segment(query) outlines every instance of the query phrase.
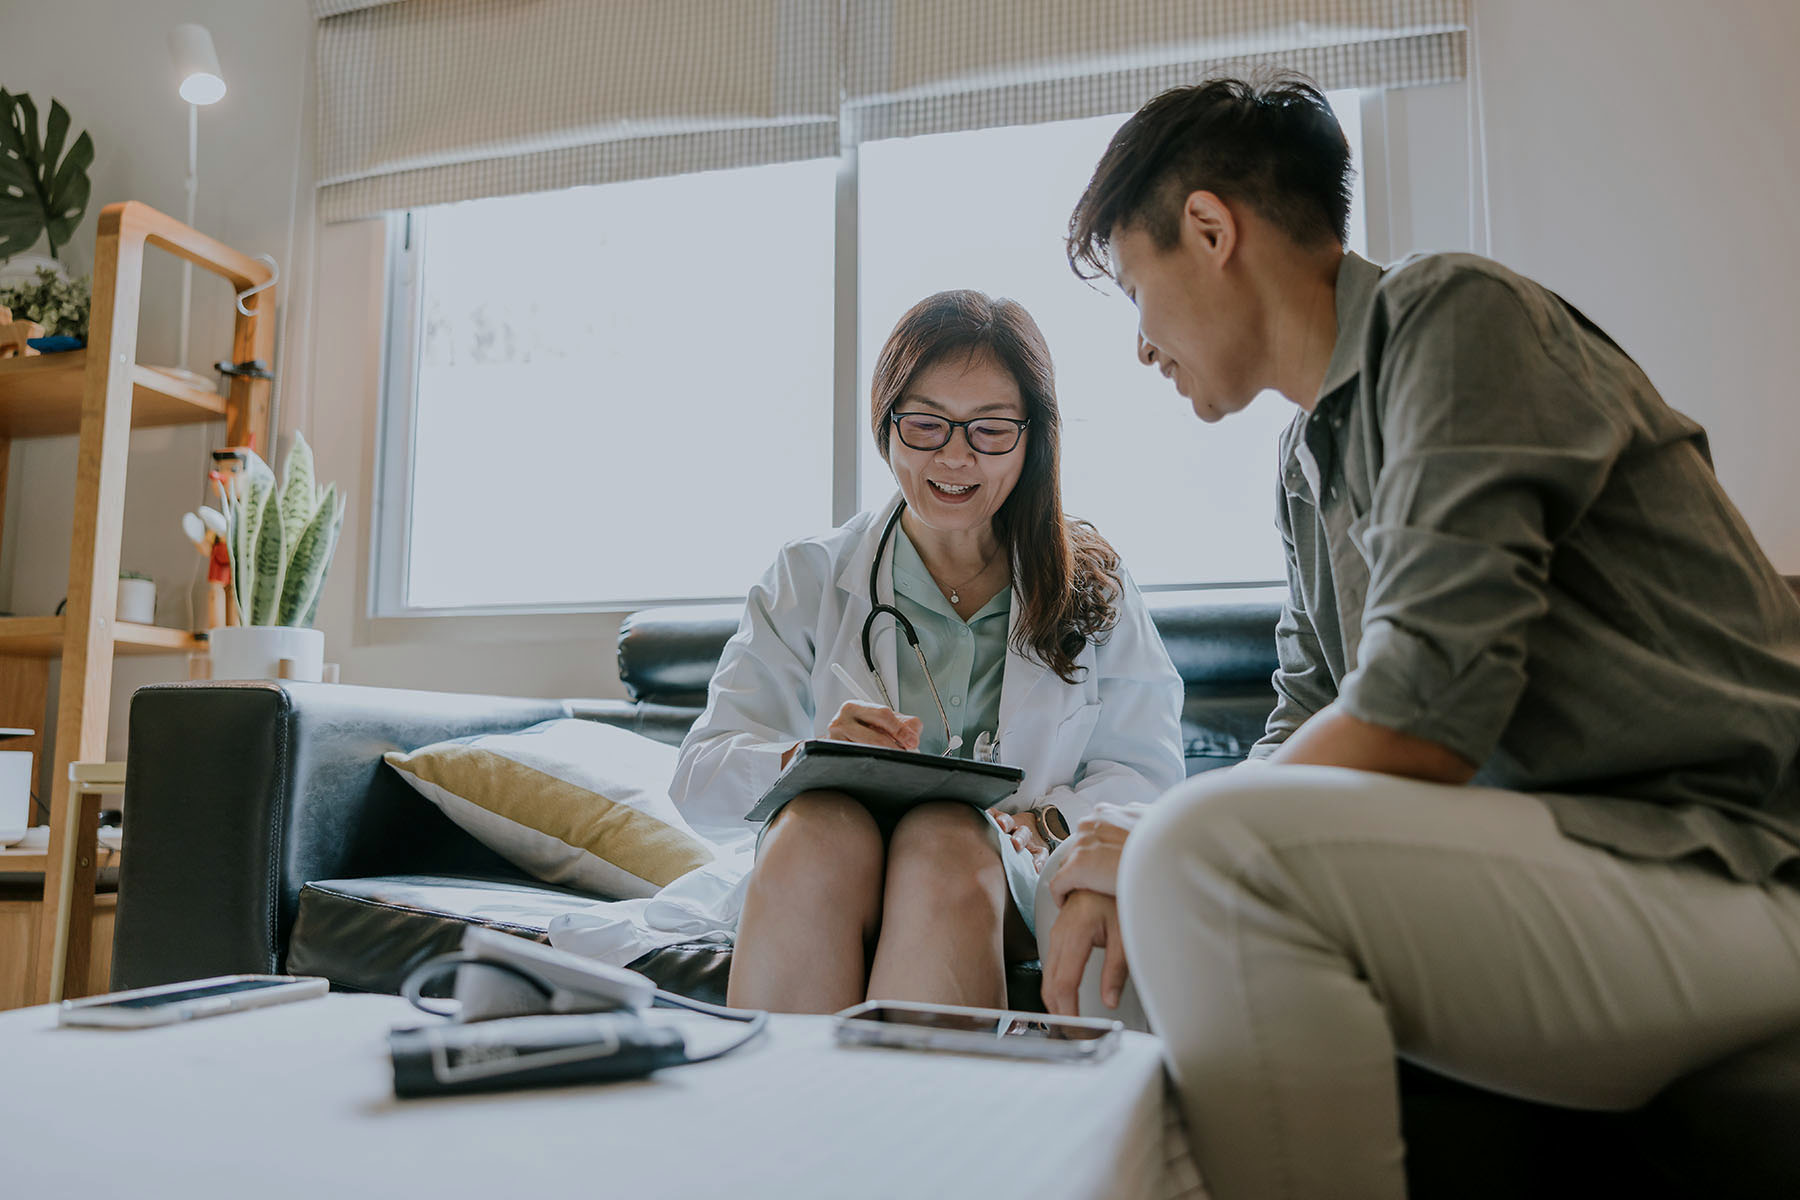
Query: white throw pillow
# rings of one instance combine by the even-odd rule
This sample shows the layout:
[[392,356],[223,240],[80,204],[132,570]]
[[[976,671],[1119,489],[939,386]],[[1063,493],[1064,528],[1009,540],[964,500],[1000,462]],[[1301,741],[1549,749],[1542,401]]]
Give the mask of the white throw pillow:
[[383,759],[460,827],[522,869],[546,881],[614,898],[649,897],[673,880],[712,860],[712,850],[682,819],[667,794],[678,756],[675,748],[616,727],[584,719],[562,717],[514,733],[478,735],[436,743],[411,752],[388,752]]

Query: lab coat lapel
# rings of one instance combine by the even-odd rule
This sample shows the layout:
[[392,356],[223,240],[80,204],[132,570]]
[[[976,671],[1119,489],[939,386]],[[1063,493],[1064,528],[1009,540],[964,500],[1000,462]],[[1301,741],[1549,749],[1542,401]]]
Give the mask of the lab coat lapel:
[[1010,604],[1007,650],[1002,679],[1002,690],[998,718],[1002,760],[1016,764],[1017,760],[1009,755],[1009,747],[1016,744],[1015,732],[1022,728],[1021,716],[1029,710],[1033,692],[1049,673],[1047,668],[1035,659],[1018,653],[1013,646],[1024,601],[1014,587]]

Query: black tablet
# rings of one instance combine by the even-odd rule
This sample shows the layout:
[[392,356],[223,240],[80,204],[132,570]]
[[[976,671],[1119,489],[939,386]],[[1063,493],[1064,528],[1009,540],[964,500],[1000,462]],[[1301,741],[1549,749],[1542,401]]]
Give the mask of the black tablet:
[[769,820],[787,801],[804,792],[823,789],[845,792],[879,815],[897,814],[926,801],[961,801],[986,810],[1016,792],[1024,773],[1017,767],[875,747],[847,741],[816,739],[802,742],[786,768],[745,817],[754,824]]

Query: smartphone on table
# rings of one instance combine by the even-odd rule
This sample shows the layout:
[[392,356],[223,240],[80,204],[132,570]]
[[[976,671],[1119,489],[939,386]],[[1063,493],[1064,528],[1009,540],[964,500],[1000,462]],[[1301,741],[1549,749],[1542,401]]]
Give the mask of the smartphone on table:
[[842,1045],[869,1045],[982,1054],[1063,1062],[1099,1062],[1115,1052],[1120,1043],[1124,1026],[1118,1021],[900,1001],[870,1001],[836,1013],[836,1041]]
[[324,995],[330,986],[325,978],[245,974],[224,976],[117,992],[62,1002],[58,1014],[58,1025],[81,1027],[136,1028],[169,1024]]

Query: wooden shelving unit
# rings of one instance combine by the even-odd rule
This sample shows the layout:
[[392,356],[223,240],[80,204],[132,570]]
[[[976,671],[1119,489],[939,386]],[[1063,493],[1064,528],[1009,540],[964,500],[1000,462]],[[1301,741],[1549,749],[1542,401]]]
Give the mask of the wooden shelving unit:
[[[50,661],[62,660],[54,746],[51,752],[50,839],[42,856],[15,856],[12,871],[28,860],[43,865],[45,888],[33,957],[34,1000],[42,1002],[85,993],[95,872],[103,856],[93,852],[98,796],[71,793],[69,765],[104,760],[114,655],[183,653],[204,644],[185,630],[114,622],[130,428],[225,421],[227,445],[266,448],[269,381],[234,376],[228,396],[195,387],[175,373],[136,362],[136,341],[145,250],[159,248],[226,279],[238,294],[263,285],[236,317],[231,361],[273,360],[275,291],[269,267],[142,204],[129,202],[107,206],[100,215],[94,254],[93,302],[86,351],[0,360],[0,504],[13,439],[76,434],[79,439],[67,601],[63,616],[0,618],[0,725],[41,729],[45,722]],[[40,735],[10,740],[6,748],[45,753]],[[68,906],[57,901],[74,894],[74,928]]]
[[[84,383],[90,351],[77,351],[0,360],[0,437],[14,439],[78,434],[80,427]],[[175,375],[155,367],[134,364],[131,368],[133,395],[130,424],[132,428],[176,425],[223,420],[227,418],[227,397],[195,388]]]
[[[0,656],[54,657],[61,654],[66,635],[64,617],[0,617]],[[205,641],[185,631],[168,627],[119,622],[113,628],[113,653],[118,654],[159,654],[184,653],[204,648]]]

